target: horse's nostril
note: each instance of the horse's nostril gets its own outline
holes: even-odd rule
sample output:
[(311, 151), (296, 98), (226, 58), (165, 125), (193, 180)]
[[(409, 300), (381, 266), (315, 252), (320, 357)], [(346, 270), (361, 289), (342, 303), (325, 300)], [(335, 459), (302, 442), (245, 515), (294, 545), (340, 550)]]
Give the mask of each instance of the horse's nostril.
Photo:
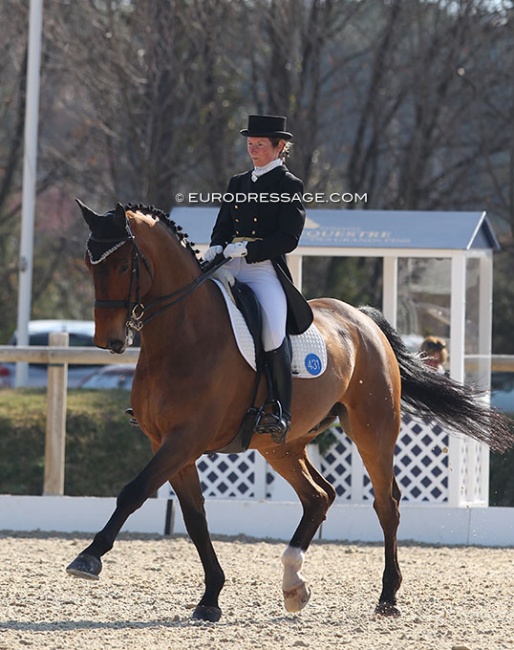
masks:
[(113, 339), (109, 341), (108, 349), (116, 353), (120, 353), (124, 351), (125, 346), (123, 341), (119, 339)]

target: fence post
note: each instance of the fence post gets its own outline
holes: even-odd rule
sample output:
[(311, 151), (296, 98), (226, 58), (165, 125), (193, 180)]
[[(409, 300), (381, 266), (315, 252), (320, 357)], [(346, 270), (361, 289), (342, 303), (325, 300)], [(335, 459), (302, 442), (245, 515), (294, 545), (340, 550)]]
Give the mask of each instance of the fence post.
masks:
[[(68, 363), (55, 364), (49, 363), (48, 368), (47, 401), (46, 436), (45, 441), (45, 462), (43, 494), (54, 496), (64, 495), (65, 445), (65, 441), (67, 382)], [(54, 332), (49, 335), (49, 347), (59, 346), (67, 347), (69, 343), (69, 334), (65, 332)]]

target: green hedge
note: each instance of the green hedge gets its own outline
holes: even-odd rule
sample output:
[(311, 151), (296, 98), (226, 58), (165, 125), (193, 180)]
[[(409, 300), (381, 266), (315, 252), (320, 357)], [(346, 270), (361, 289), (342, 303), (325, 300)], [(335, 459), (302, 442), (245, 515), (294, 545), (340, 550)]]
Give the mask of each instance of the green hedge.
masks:
[[(65, 494), (72, 496), (116, 496), (122, 487), (140, 471), (152, 456), (149, 441), (139, 429), (130, 426), (124, 411), (129, 404), (129, 393), (125, 391), (93, 391), (77, 390), (68, 392), (66, 432)], [(46, 412), (46, 391), (33, 389), (0, 390), (0, 494), (38, 495), (42, 493), (44, 476), (44, 451)]]
[[(65, 494), (72, 496), (116, 496), (122, 487), (140, 471), (151, 457), (150, 443), (139, 429), (130, 426), (124, 411), (129, 403), (129, 394), (125, 391), (96, 391), (70, 390), (68, 394), (66, 451)], [(46, 390), (17, 389), (0, 391), (0, 494), (17, 494), (36, 495), (42, 493), (44, 470), (44, 449), (46, 410)], [(490, 504), (500, 506), (514, 506), (514, 450), (502, 456), (491, 454), (490, 486)]]
[(489, 504), (493, 506), (514, 507), (514, 449), (502, 455), (491, 453), (490, 458), (490, 477), (489, 481), (490, 495)]

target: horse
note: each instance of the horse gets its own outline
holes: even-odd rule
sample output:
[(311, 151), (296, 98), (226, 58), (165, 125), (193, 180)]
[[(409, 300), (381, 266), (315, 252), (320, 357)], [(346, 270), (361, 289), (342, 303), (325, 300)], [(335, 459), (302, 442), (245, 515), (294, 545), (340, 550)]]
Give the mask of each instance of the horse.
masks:
[[(179, 500), (186, 528), (203, 566), (206, 588), (193, 613), (193, 619), (216, 622), (222, 614), (218, 598), (226, 580), (209, 536), (200, 481), (195, 462), (202, 454), (222, 449), (234, 439), (252, 399), (256, 374), (238, 351), (222, 294), (215, 282), (205, 281), (201, 260), (181, 228), (160, 210), (142, 205), (120, 205), (101, 216), (78, 200), (83, 217), (90, 231), (86, 261), (95, 288), (95, 345), (121, 355), (131, 342), (133, 330), (141, 330), (141, 347), (131, 394), (131, 408), (154, 453), (146, 467), (120, 491), (112, 517), (67, 569), (69, 574), (88, 579), (98, 579), (102, 566), (101, 559), (112, 547), (126, 519), (168, 480)], [(394, 473), (394, 450), (400, 427), (402, 409), (439, 420), (449, 427), (502, 451), (511, 446), (514, 438), (510, 421), (479, 398), (472, 389), (433, 371), (405, 347), (401, 338), (378, 310), (368, 307), (357, 308), (330, 297), (310, 300), (315, 323), (327, 347), (327, 370), (314, 379), (293, 379), (292, 424), (284, 444), (275, 444), (269, 435), (253, 435), (250, 444), (294, 489), (304, 509), (301, 519), (282, 555), (284, 607), (288, 612), (299, 612), (309, 601), (311, 590), (301, 572), (308, 547), (335, 498), (335, 488), (315, 469), (306, 452), (306, 445), (338, 419), (346, 435), (355, 443), (373, 485), (375, 510), (383, 532), (385, 556), (382, 589), (375, 609), (376, 615), (400, 616), (396, 595), (402, 580), (397, 554), (400, 492)], [(267, 398), (264, 378), (258, 386), (258, 404)]]

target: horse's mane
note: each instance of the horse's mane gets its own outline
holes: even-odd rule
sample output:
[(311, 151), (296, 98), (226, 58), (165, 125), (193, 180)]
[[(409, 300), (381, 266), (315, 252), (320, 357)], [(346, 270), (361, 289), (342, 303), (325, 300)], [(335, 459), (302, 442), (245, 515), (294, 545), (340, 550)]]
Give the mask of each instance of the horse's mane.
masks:
[(149, 206), (142, 204), (129, 203), (124, 206), (125, 211), (138, 212), (158, 220), (171, 230), (173, 234), (177, 237), (179, 241), (193, 256), (200, 267), (201, 263), (199, 257), (200, 251), (194, 248), (196, 244), (188, 239), (188, 234), (183, 232), (182, 227), (169, 218), (169, 216), (165, 212), (154, 206)]

